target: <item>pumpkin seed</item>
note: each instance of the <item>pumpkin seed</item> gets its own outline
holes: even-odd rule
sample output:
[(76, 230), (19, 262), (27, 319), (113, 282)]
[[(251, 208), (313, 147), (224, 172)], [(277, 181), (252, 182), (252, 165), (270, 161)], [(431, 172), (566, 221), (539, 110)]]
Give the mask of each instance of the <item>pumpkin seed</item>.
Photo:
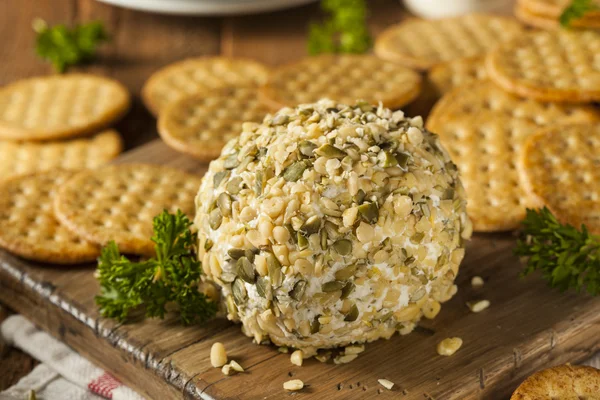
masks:
[(442, 199), (444, 199), (445, 200), (454, 198), (455, 192), (453, 188), (448, 188), (443, 192)]
[(233, 273), (223, 272), (220, 276), (219, 278), (224, 282), (228, 283), (232, 283), (236, 278), (236, 275)]
[(215, 208), (210, 212), (209, 217), (209, 224), (211, 228), (211, 229), (215, 230), (219, 228), (222, 222), (223, 217), (219, 208)]
[(293, 229), (292, 225), (288, 223), (284, 226), (288, 231), (292, 240), (296, 245), (298, 241), (297, 238), (297, 232)]
[(397, 161), (397, 164), (400, 168), (405, 169), (407, 168), (408, 163), (410, 156), (411, 155), (404, 153), (400, 152), (395, 154), (395, 157)]
[(238, 153), (234, 153), (226, 157), (223, 161), (223, 167), (228, 170), (236, 168), (239, 164), (240, 163), (238, 159)]
[(424, 233), (418, 232), (411, 236), (410, 240), (413, 244), (417, 244), (421, 243), (424, 237)]
[(266, 147), (263, 147), (259, 148), (257, 153), (256, 156), (258, 158), (264, 158), (262, 157), (266, 156), (268, 149)]
[(346, 152), (330, 144), (324, 144), (316, 150), (315, 151), (318, 155), (323, 156), (330, 158), (340, 158), (340, 159), (346, 156), (347, 154)]
[(415, 302), (419, 300), (425, 296), (426, 292), (425, 288), (421, 287), (414, 293), (413, 294), (410, 299), (411, 302)]
[(341, 300), (345, 299), (353, 292), (355, 288), (355, 284), (352, 282), (348, 282), (342, 289)]
[(260, 296), (266, 299), (270, 299), (271, 295), (271, 287), (269, 282), (267, 278), (263, 277), (259, 277), (256, 282), (256, 286), (257, 292)]
[(303, 298), (306, 288), (307, 282), (303, 280), (300, 280), (295, 284), (293, 288), (289, 293), (290, 297), (295, 300), (299, 301)]
[(281, 265), (279, 261), (275, 256), (275, 255), (271, 253), (267, 253), (266, 259), (269, 275), (271, 280), (271, 284), (275, 287), (281, 286), (283, 280), (281, 270)]
[(359, 311), (355, 303), (346, 314), (344, 320), (344, 321), (349, 322), (357, 321), (356, 320), (359, 315)]
[(298, 248), (299, 250), (303, 250), (307, 248), (309, 244), (308, 240), (301, 232), (297, 232), (297, 242)]
[(309, 235), (315, 233), (320, 229), (321, 223), (321, 217), (315, 215), (311, 217), (302, 225), (300, 229), (304, 234), (308, 236)]
[(229, 314), (235, 314), (237, 311), (237, 307), (235, 303), (235, 301), (232, 295), (228, 295), (226, 299), (226, 307)]
[(213, 186), (215, 189), (220, 186), (220, 183), (229, 175), (229, 171), (218, 171), (213, 177)]
[(338, 238), (340, 235), (338, 226), (332, 222), (328, 220), (326, 220), (324, 224), (324, 229), (326, 230), (328, 237), (334, 240)]
[(288, 166), (283, 172), (282, 175), (285, 180), (289, 182), (296, 182), (302, 175), (304, 171), (309, 165), (304, 161), (297, 161)]
[(212, 240), (210, 239), (206, 239), (204, 246), (204, 250), (207, 251), (208, 251), (212, 248), (214, 244)]
[(407, 258), (406, 259), (404, 262), (406, 266), (408, 266), (412, 264), (415, 260), (415, 257), (411, 256)]
[(255, 192), (257, 196), (261, 195), (264, 185), (264, 175), (262, 170), (258, 170), (256, 173), (255, 178)]
[(236, 278), (232, 285), (232, 291), (235, 304), (239, 306), (244, 304), (247, 298), (247, 292), (243, 280), (239, 278)]
[(389, 312), (385, 314), (379, 319), (381, 323), (385, 322), (391, 318), (393, 314), (393, 312)]
[(349, 279), (354, 276), (358, 268), (358, 263), (354, 263), (354, 264), (349, 265), (335, 272), (335, 278), (338, 280), (345, 280)]
[(352, 242), (346, 239), (342, 239), (337, 241), (333, 243), (333, 249), (339, 254), (343, 256), (349, 255), (352, 251)]
[(245, 170), (250, 163), (256, 159), (252, 156), (247, 156), (245, 157), (244, 157), (238, 167), (238, 171), (243, 170)]
[(289, 116), (282, 114), (278, 114), (272, 119), (271, 124), (274, 125), (281, 125), (286, 124), (289, 120)]
[(321, 248), (322, 250), (326, 250), (327, 246), (327, 242), (328, 236), (327, 232), (324, 228), (320, 233), (320, 242)]
[(254, 268), (251, 262), (246, 257), (242, 257), (237, 260), (236, 266), (236, 272), (239, 277), (245, 281), (249, 283), (255, 283), (256, 279)]
[(251, 249), (246, 249), (244, 255), (249, 261), (253, 263), (255, 258), (255, 252)]
[(359, 189), (357, 193), (354, 195), (353, 200), (356, 203), (360, 205), (361, 204), (362, 204), (366, 196), (366, 193), (361, 189)]
[(242, 187), (242, 178), (240, 177), (237, 177), (230, 179), (226, 186), (226, 191), (231, 194), (237, 194), (241, 191)]
[(232, 213), (232, 199), (230, 195), (224, 192), (218, 196), (217, 200), (217, 204), (220, 210), (222, 215), (226, 217), (230, 217)]
[(318, 316), (316, 316), (313, 320), (311, 324), (311, 334), (315, 334), (319, 332), (320, 328), (320, 323), (318, 320)]
[(299, 143), (298, 148), (301, 154), (302, 154), (308, 157), (313, 157), (314, 155), (314, 151), (317, 147), (317, 145), (310, 141), (304, 140)]
[(229, 249), (227, 253), (233, 260), (237, 260), (245, 255), (245, 251), (244, 249), (232, 248), (230, 249)]
[(321, 290), (326, 293), (333, 292), (340, 290), (346, 285), (343, 281), (331, 281), (323, 284)]
[(398, 165), (398, 161), (396, 157), (391, 153), (385, 150), (384, 154), (384, 158), (382, 162), (382, 167), (386, 168), (393, 167)]
[(361, 215), (363, 219), (371, 224), (373, 224), (377, 222), (379, 216), (379, 212), (377, 204), (372, 202), (366, 202), (357, 207), (360, 215)]

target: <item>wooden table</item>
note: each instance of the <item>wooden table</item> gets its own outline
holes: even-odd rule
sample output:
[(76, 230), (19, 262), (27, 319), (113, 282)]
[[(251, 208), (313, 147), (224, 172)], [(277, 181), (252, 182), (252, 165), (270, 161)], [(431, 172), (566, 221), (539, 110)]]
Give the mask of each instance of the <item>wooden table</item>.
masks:
[[(112, 38), (110, 43), (102, 47), (98, 61), (79, 70), (113, 77), (125, 84), (134, 96), (133, 108), (126, 118), (118, 124), (117, 128), (124, 136), (126, 148), (130, 149), (157, 138), (155, 120), (142, 105), (139, 96), (142, 85), (151, 73), (162, 66), (186, 57), (218, 54), (248, 57), (273, 65), (295, 60), (305, 55), (306, 26), (310, 20), (319, 18), (319, 9), (316, 4), (267, 14), (221, 18), (169, 16), (144, 13), (110, 6), (91, 0), (2, 0), (0, 4), (0, 86), (22, 78), (53, 73), (50, 65), (37, 57), (34, 51), (35, 33), (30, 27), (34, 18), (42, 18), (51, 25), (61, 23), (69, 25), (92, 20), (101, 20)], [(26, 375), (37, 363), (25, 354), (0, 343), (0, 391), (8, 387)], [(370, 4), (371, 12), (370, 22), (373, 35), (402, 18), (406, 14), (397, 0), (371, 0)], [(0, 308), (0, 322), (6, 318), (7, 308)]]

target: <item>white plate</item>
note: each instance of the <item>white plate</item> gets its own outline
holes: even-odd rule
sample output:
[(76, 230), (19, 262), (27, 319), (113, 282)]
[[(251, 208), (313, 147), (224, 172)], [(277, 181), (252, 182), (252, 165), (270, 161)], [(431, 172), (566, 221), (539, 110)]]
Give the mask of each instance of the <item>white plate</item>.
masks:
[(277, 10), (313, 2), (316, 0), (97, 0), (102, 2), (117, 6), (139, 10), (153, 12), (168, 14), (187, 15), (216, 15), (249, 14)]

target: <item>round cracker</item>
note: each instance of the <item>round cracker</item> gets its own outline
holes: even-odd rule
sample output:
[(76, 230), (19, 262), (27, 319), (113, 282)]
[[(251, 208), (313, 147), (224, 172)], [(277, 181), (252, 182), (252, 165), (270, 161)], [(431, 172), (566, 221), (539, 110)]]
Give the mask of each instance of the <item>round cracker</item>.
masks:
[(421, 84), (421, 78), (419, 74), (405, 67), (379, 59), (371, 55), (333, 55), (328, 54), (306, 58), (295, 63), (282, 66), (274, 70), (266, 85), (261, 88), (262, 99), (273, 108), (277, 108), (315, 102), (323, 98), (329, 98), (345, 104), (354, 104), (358, 99), (374, 104), (381, 102), (385, 107), (398, 108), (408, 104), (419, 95)]
[[(571, 4), (573, 0), (517, 0), (517, 6), (524, 10), (526, 10), (531, 14), (537, 15), (548, 18), (558, 20), (565, 8)], [(586, 17), (592, 18), (596, 18), (600, 17), (600, 11), (596, 10), (591, 10), (586, 12)], [(600, 1), (597, 5), (600, 6)]]
[(531, 207), (532, 203), (526, 194), (519, 179), (517, 164), (521, 148), (526, 138), (541, 128), (531, 120), (511, 117), (487, 111), (480, 111), (477, 115), (459, 114), (443, 119), (436, 119), (434, 124), (428, 124), (428, 129), (440, 135), (441, 142), (447, 149), (460, 172), (461, 180), (467, 193), (467, 211), (471, 219), (475, 231), (485, 232), (511, 230), (517, 228), (525, 215), (527, 207)]
[(87, 74), (70, 74), (53, 76), (37, 77), (15, 82), (0, 89), (0, 139), (37, 141), (69, 138), (94, 132), (111, 124), (122, 117), (130, 107), (130, 96), (126, 88), (117, 81), (104, 77)]
[(522, 35), (523, 27), (515, 20), (503, 17), (480, 14), (469, 14), (464, 16), (432, 20), (411, 19), (388, 28), (376, 39), (374, 51), (379, 57), (414, 68), (425, 70), (438, 64), (460, 58), (480, 56), (490, 51), (499, 43)]
[(600, 121), (600, 112), (594, 107), (589, 105), (569, 104), (561, 104), (549, 102), (542, 102), (513, 95), (505, 91), (490, 81), (483, 81), (465, 84), (452, 90), (443, 96), (434, 106), (427, 120), (427, 126), (441, 124), (436, 120), (463, 114), (472, 116), (482, 112), (492, 112), (498, 115), (516, 118), (528, 119), (539, 125), (546, 125), (558, 122), (563, 123), (591, 122)]
[(199, 160), (207, 162), (218, 157), (224, 145), (231, 139), (238, 136), (242, 131), (242, 123), (247, 122), (260, 122), (268, 112), (268, 108), (259, 101), (257, 88), (252, 86), (228, 86), (208, 92), (198, 93), (183, 97), (168, 105), (161, 114), (158, 121), (158, 130), (165, 143), (177, 150), (191, 155)]
[(194, 198), (199, 187), (201, 178), (176, 169), (160, 166), (144, 164), (121, 164), (107, 166), (78, 173), (60, 187), (54, 202), (54, 208), (57, 218), (72, 231), (93, 242), (104, 245), (114, 239), (121, 252), (150, 256), (154, 254), (154, 244), (150, 239), (153, 234), (152, 222), (154, 217), (166, 209), (173, 213), (180, 209), (190, 217), (194, 215)]
[(584, 223), (590, 232), (600, 235), (600, 124), (583, 124), (549, 128), (530, 137), (524, 146), (519, 163), (519, 171), (526, 190), (537, 201), (540, 206), (545, 205), (561, 222), (570, 224), (579, 229)]
[(491, 79), (506, 90), (517, 95), (533, 98), (542, 101), (573, 102), (587, 102), (600, 100), (600, 65), (597, 61), (597, 56), (600, 52), (600, 33), (590, 30), (580, 31), (555, 30), (557, 31), (535, 32), (501, 45), (488, 55), (486, 62)]
[(160, 111), (168, 104), (183, 96), (199, 92), (209, 92), (213, 89), (227, 85), (238, 86), (261, 85), (265, 83), (269, 72), (266, 66), (255, 61), (241, 58), (213, 57), (189, 58), (169, 65), (156, 72), (147, 80), (142, 89), (142, 98), (146, 106), (155, 116), (159, 115)]
[(600, 370), (587, 366), (575, 366), (567, 364), (536, 372), (525, 380), (516, 390), (512, 395), (510, 400), (531, 400), (554, 399), (575, 399), (600, 400)]
[(15, 177), (0, 184), (0, 246), (21, 257), (35, 261), (59, 264), (73, 264), (92, 261), (96, 259), (100, 253), (99, 247), (82, 239), (60, 224), (54, 215), (52, 201), (59, 186), (71, 176), (71, 172), (56, 170), (48, 172)]
[(485, 67), (484, 57), (474, 57), (472, 58), (464, 58), (451, 61), (434, 66), (428, 73), (429, 80), (439, 95), (449, 92), (452, 89), (456, 87), (474, 82), (483, 80), (487, 78), (487, 71)]
[(112, 160), (121, 152), (123, 146), (121, 136), (114, 130), (107, 130), (90, 137), (69, 140), (57, 142), (20, 142), (0, 140), (0, 181), (19, 175), (45, 171), (57, 168), (67, 170), (80, 170), (88, 168), (95, 168)]
[[(514, 13), (516, 18), (523, 23), (532, 27), (547, 30), (552, 30), (559, 29), (561, 26), (558, 17), (547, 16), (534, 13), (529, 9), (520, 4), (516, 4), (514, 9)], [(571, 21), (570, 26), (581, 28), (596, 28), (600, 27), (600, 18), (584, 16), (582, 18)]]

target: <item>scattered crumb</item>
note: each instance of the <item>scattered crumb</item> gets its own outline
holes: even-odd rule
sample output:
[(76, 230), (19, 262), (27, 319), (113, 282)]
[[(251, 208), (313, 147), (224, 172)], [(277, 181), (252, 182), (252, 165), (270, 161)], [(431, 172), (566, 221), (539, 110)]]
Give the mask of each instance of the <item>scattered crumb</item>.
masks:
[(229, 364), (233, 370), (234, 370), (237, 372), (244, 372), (244, 370), (241, 365), (234, 360), (231, 360)]
[(228, 364), (227, 364), (223, 366), (221, 370), (224, 375), (230, 375), (231, 371), (231, 366)]
[(383, 393), (383, 390), (382, 389), (378, 389), (377, 392), (379, 394)]
[(296, 380), (291, 380), (284, 382), (283, 387), (286, 390), (290, 391), (294, 391), (301, 390), (304, 386), (304, 382), (298, 379), (294, 379)]
[(480, 300), (478, 301), (472, 302), (468, 302), (467, 305), (472, 312), (477, 313), (482, 311), (486, 309), (490, 306), (490, 302), (487, 300)]
[(385, 387), (386, 389), (390, 390), (393, 388), (394, 384), (394, 383), (386, 379), (378, 379), (378, 383)]
[(292, 376), (294, 375), (292, 371), (290, 371), (289, 373), (288, 371), (288, 376), (290, 377), (294, 377)]
[(342, 390), (343, 386), (340, 382), (337, 386), (337, 388), (338, 392), (340, 390)]
[(303, 350), (295, 350), (291, 355), (290, 359), (291, 363), (297, 366), (302, 366), (303, 362), (303, 358), (304, 354), (302, 351)]
[(349, 389), (353, 389), (354, 387), (351, 383), (349, 386)]
[(457, 337), (447, 338), (438, 343), (437, 348), (437, 354), (445, 356), (451, 356), (462, 346), (463, 342), (461, 338)]
[(479, 288), (483, 286), (485, 282), (484, 281), (480, 276), (474, 276), (471, 280), (471, 284), (473, 288)]

